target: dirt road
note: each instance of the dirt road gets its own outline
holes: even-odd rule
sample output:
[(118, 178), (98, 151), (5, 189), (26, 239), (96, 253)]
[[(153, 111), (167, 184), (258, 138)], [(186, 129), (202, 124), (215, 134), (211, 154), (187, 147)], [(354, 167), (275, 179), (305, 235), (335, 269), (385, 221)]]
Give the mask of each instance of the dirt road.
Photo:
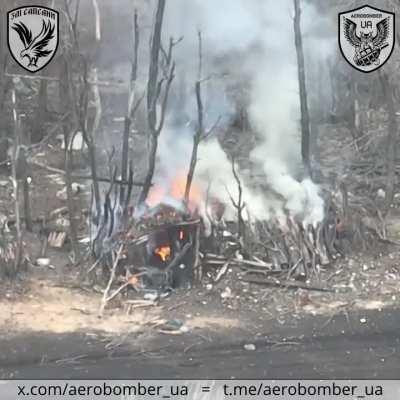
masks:
[(78, 351), (76, 344), (67, 336), (59, 340), (59, 349), (70, 346), (71, 358), (62, 360), (37, 363), (19, 361), (16, 357), (11, 365), (7, 365), (7, 360), (2, 359), (0, 369), (0, 376), (4, 378), (45, 379), (90, 379), (187, 378), (267, 378), (311, 378), (316, 379), (341, 378), (364, 379), (368, 378), (385, 379), (399, 379), (400, 372), (400, 310), (387, 310), (368, 314), (366, 326), (349, 326), (348, 319), (339, 317), (331, 322), (331, 328), (324, 334), (311, 334), (320, 321), (313, 319), (313, 326), (306, 324), (288, 336), (283, 331), (280, 338), (275, 335), (273, 340), (252, 340), (255, 350), (245, 350), (244, 342), (220, 344), (208, 347), (179, 349), (179, 339), (163, 347), (159, 344), (157, 348), (125, 354), (116, 352), (112, 358), (100, 352), (83, 358), (73, 356), (73, 347)]

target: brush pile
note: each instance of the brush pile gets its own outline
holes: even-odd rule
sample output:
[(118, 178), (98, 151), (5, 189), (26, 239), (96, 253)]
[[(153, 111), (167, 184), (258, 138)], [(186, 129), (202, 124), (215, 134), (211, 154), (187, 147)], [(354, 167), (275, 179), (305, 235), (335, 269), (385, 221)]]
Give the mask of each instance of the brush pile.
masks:
[[(376, 232), (364, 223), (366, 217), (356, 212), (356, 208), (349, 206), (345, 190), (342, 186), (340, 191), (324, 197), (326, 207), (323, 220), (312, 225), (308, 225), (288, 214), (283, 217), (271, 219), (267, 221), (226, 221), (221, 213), (207, 214), (207, 222), (196, 212), (191, 212), (181, 205), (177, 206), (161, 204), (143, 211), (139, 217), (131, 217), (127, 228), (114, 237), (119, 251), (113, 251), (113, 271), (119, 271), (121, 288), (129, 286), (140, 292), (154, 291), (158, 295), (179, 287), (191, 287), (195, 281), (200, 282), (205, 275), (215, 282), (219, 282), (228, 270), (234, 268), (242, 280), (252, 283), (326, 291), (330, 290), (321, 283), (321, 271), (331, 267), (334, 261), (353, 250), (368, 246), (371, 240), (376, 240)], [(245, 225), (239, 229), (240, 223)]]

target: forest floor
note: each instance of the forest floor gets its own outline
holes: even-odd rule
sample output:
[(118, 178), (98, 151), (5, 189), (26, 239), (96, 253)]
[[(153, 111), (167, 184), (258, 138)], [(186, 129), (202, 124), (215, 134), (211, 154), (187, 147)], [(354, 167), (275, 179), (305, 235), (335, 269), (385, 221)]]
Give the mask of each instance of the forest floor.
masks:
[[(189, 346), (209, 344), (221, 339), (228, 341), (240, 340), (244, 342), (262, 338), (269, 326), (285, 328), (295, 326), (308, 316), (320, 316), (324, 321), (319, 329), (328, 329), (334, 316), (357, 312), (359, 325), (368, 324), (368, 320), (363, 313), (369, 310), (382, 310), (400, 307), (400, 247), (388, 244), (337, 259), (335, 263), (322, 269), (320, 277), (322, 285), (336, 291), (330, 292), (262, 286), (242, 281), (238, 270), (231, 268), (218, 283), (214, 283), (212, 273), (189, 290), (178, 290), (150, 306), (136, 307), (128, 313), (124, 297), (110, 302), (102, 317), (98, 317), (103, 288), (85, 286), (76, 280), (80, 269), (72, 266), (67, 247), (60, 250), (49, 248), (46, 255), (50, 260), (50, 266), (36, 266), (36, 260), (40, 255), (41, 244), (39, 227), (36, 232), (25, 236), (26, 248), (33, 266), (13, 283), (0, 283), (0, 339), (5, 340), (27, 333), (34, 335), (42, 332), (59, 335), (74, 333), (80, 333), (105, 343), (106, 349), (114, 349), (131, 340), (136, 344), (165, 337), (190, 336), (193, 340)], [(33, 181), (31, 185), (33, 216), (42, 216), (52, 211), (66, 206), (65, 200), (58, 194), (64, 187), (63, 176), (36, 166), (32, 171)], [(10, 214), (12, 185), (4, 173), (0, 178), (0, 212)], [(41, 163), (61, 169), (60, 151), (50, 146), (34, 156)], [(90, 185), (83, 185), (75, 200), (76, 209), (83, 210), (88, 203)], [(81, 211), (80, 228), (80, 239), (85, 239), (87, 230), (86, 219)], [(129, 299), (143, 299), (143, 294), (130, 292)]]
[[(400, 250), (393, 250), (387, 254), (376, 257), (359, 256), (338, 261), (335, 266), (321, 274), (321, 282), (328, 280), (330, 288), (337, 289), (336, 293), (326, 293), (309, 290), (265, 287), (241, 281), (236, 271), (232, 269), (218, 284), (212, 284), (210, 278), (188, 290), (178, 290), (154, 305), (137, 308), (128, 313), (124, 304), (125, 298), (111, 302), (101, 319), (98, 314), (102, 295), (98, 287), (92, 290), (77, 284), (73, 274), (54, 270), (45, 270), (45, 267), (36, 267), (14, 283), (0, 286), (0, 331), (6, 329), (5, 335), (30, 331), (36, 332), (45, 331), (57, 333), (103, 331), (109, 333), (122, 334), (143, 331), (159, 334), (184, 334), (203, 330), (239, 330), (256, 332), (268, 321), (277, 322), (283, 326), (307, 315), (317, 315), (326, 316), (328, 325), (329, 319), (336, 314), (345, 314), (351, 310), (380, 310), (390, 307), (400, 306)], [(143, 294), (132, 293), (129, 297), (133, 299), (143, 298)]]

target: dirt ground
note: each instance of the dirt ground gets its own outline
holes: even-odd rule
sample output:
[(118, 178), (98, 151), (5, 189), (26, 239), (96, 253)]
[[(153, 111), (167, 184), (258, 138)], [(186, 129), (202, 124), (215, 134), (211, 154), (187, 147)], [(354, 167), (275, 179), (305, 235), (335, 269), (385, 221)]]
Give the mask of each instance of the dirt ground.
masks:
[[(331, 288), (336, 289), (337, 293), (326, 293), (301, 289), (275, 288), (246, 283), (240, 280), (241, 274), (231, 268), (218, 284), (212, 284), (212, 274), (190, 290), (180, 290), (150, 306), (139, 307), (127, 312), (126, 296), (111, 302), (102, 317), (98, 317), (102, 294), (97, 291), (81, 287), (74, 283), (72, 273), (68, 276), (53, 270), (45, 271), (40, 267), (35, 267), (21, 280), (0, 288), (0, 325), (3, 336), (30, 332), (69, 333), (76, 332), (95, 333), (100, 331), (112, 337), (131, 334), (164, 335), (202, 334), (202, 332), (225, 334), (241, 332), (245, 338), (246, 333), (258, 334), (269, 321), (284, 326), (309, 314), (326, 316), (326, 325), (333, 316), (353, 310), (379, 310), (400, 305), (400, 251), (393, 251), (376, 259), (352, 258), (338, 262), (335, 268), (324, 272)], [(144, 294), (130, 293), (129, 299), (142, 299)]]
[[(111, 336), (139, 333), (151, 336), (194, 334), (206, 339), (209, 332), (228, 335), (239, 332), (245, 337), (247, 331), (257, 334), (270, 321), (283, 326), (306, 315), (325, 315), (327, 325), (333, 316), (353, 310), (377, 310), (400, 305), (400, 247), (387, 244), (380, 246), (379, 250), (367, 251), (362, 254), (351, 254), (320, 270), (321, 284), (332, 292), (265, 286), (244, 282), (242, 270), (230, 268), (218, 283), (213, 282), (218, 270), (209, 270), (201, 283), (197, 283), (191, 290), (179, 290), (151, 305), (135, 305), (128, 313), (126, 301), (143, 299), (143, 293), (135, 293), (132, 289), (128, 294), (111, 302), (102, 317), (98, 316), (103, 287), (87, 287), (77, 283), (78, 270), (71, 262), (68, 243), (60, 250), (48, 248), (47, 256), (50, 260), (50, 267), (38, 267), (36, 261), (41, 251), (40, 232), (41, 222), (45, 216), (54, 229), (59, 229), (67, 220), (62, 212), (52, 219), (48, 217), (53, 210), (65, 208), (66, 202), (60, 193), (64, 186), (63, 175), (37, 166), (32, 169), (31, 191), (36, 233), (25, 236), (25, 242), (31, 265), (26, 273), (13, 283), (2, 283), (0, 287), (0, 333), (6, 336), (20, 333), (44, 331), (54, 333), (80, 332), (93, 333), (100, 331)], [(33, 157), (36, 161), (57, 168), (62, 168), (62, 155), (54, 144), (45, 146)], [(12, 220), (12, 185), (5, 172), (0, 177), (0, 212), (6, 213)], [(83, 180), (81, 188), (75, 199), (75, 206), (81, 210), (87, 209), (90, 186)], [(79, 239), (84, 250), (88, 227), (84, 211), (80, 220)], [(397, 226), (394, 219), (392, 225)]]

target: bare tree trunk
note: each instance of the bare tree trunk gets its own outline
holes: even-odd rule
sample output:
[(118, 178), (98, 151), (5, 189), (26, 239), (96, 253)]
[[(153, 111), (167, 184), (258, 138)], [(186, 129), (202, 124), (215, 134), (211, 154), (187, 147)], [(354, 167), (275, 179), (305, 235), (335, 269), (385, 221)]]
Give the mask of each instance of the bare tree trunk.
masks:
[[(94, 196), (96, 203), (97, 218), (99, 218), (101, 213), (100, 196), (100, 191), (97, 179), (96, 143), (95, 136), (100, 124), (102, 110), (101, 109), (101, 102), (99, 90), (97, 82), (98, 80), (97, 67), (94, 65), (92, 69), (94, 82), (96, 82), (93, 86), (94, 101), (96, 106), (96, 111), (91, 132), (86, 131), (86, 123), (82, 124), (84, 135), (89, 152), (93, 181)], [(95, 36), (96, 40), (95, 49), (94, 63), (97, 63), (98, 54), (100, 49), (101, 39), (101, 20), (100, 11), (97, 0), (92, 0), (95, 14)], [(87, 93), (84, 95), (86, 104), (85, 105), (86, 114), (84, 119), (85, 123), (87, 121), (88, 101), (88, 97), (90, 90), (87, 73), (87, 69), (84, 75), (84, 89)], [(87, 68), (87, 64), (85, 60), (85, 66)]]
[(195, 169), (197, 161), (198, 147), (201, 140), (204, 135), (204, 127), (203, 106), (201, 94), (201, 86), (202, 64), (202, 42), (201, 33), (199, 30), (198, 35), (198, 46), (199, 44), (198, 53), (199, 60), (198, 73), (198, 79), (195, 85), (196, 100), (198, 117), (198, 124), (196, 132), (193, 139), (193, 145), (189, 169), (187, 176), (184, 199), (187, 206), (189, 203), (190, 191)]
[(65, 170), (66, 172), (65, 177), (66, 187), (67, 201), (67, 205), (69, 217), (69, 222), (70, 224), (69, 229), (71, 245), (74, 257), (74, 263), (78, 262), (80, 259), (80, 253), (79, 246), (78, 242), (77, 225), (75, 217), (75, 213), (73, 195), (72, 187), (71, 170), (71, 166), (70, 157), (72, 145), (72, 140), (69, 144), (69, 137), (68, 133), (67, 128), (64, 128), (65, 154)]
[(154, 30), (152, 36), (148, 83), (147, 86), (147, 119), (149, 139), (149, 148), (148, 169), (144, 181), (144, 185), (140, 194), (138, 202), (140, 204), (144, 203), (148, 195), (151, 185), (155, 169), (156, 156), (157, 152), (159, 131), (156, 126), (157, 122), (157, 101), (159, 96), (158, 89), (159, 85), (158, 81), (159, 67), (159, 58), (161, 46), (161, 37), (163, 18), (165, 6), (165, 0), (158, 0), (154, 26)]
[[(96, 113), (91, 132), (87, 126), (90, 85), (88, 77), (88, 63), (85, 55), (80, 52), (79, 45), (77, 24), (79, 13), (80, 0), (77, 1), (74, 16), (71, 15), (70, 4), (67, 0), (64, 0), (65, 12), (68, 21), (71, 34), (73, 49), (69, 55), (71, 58), (75, 59), (81, 63), (78, 67), (82, 74), (78, 77), (80, 82), (77, 89), (71, 75), (68, 83), (71, 90), (71, 101), (75, 119), (82, 134), (83, 139), (88, 148), (91, 172), (93, 195), (95, 204), (96, 212), (94, 219), (96, 221), (101, 217), (101, 204), (100, 191), (98, 179), (96, 153), (94, 134), (99, 124), (101, 116), (101, 106), (97, 80), (97, 70), (93, 67), (94, 83), (94, 94), (96, 106)], [(100, 21), (100, 11), (98, 5), (97, 0), (92, 0), (92, 4), (94, 8), (95, 18), (96, 56), (99, 48), (101, 36)], [(72, 73), (72, 67), (70, 72)]]
[[(96, 149), (94, 137), (94, 133), (99, 120), (99, 111), (96, 111), (96, 116), (92, 131), (90, 132), (87, 125), (89, 96), (90, 90), (90, 85), (88, 79), (88, 67), (86, 58), (81, 58), (82, 68), (83, 72), (82, 72), (80, 92), (76, 94), (76, 89), (73, 85), (73, 82), (70, 76), (70, 85), (73, 94), (72, 97), (74, 105), (75, 116), (84, 141), (88, 149), (91, 174), (93, 195), (95, 204), (96, 212), (94, 219), (96, 221), (101, 217), (101, 200), (97, 168)], [(99, 100), (95, 101), (98, 103)]]
[(95, 145), (92, 138), (89, 138), (87, 132), (82, 136), (87, 139), (85, 141), (88, 148), (90, 163), (92, 183), (96, 212), (95, 220), (99, 219), (101, 215), (101, 200), (97, 168), (96, 152)]
[(41, 141), (45, 135), (44, 124), (46, 119), (47, 105), (47, 80), (40, 80), (40, 86), (39, 86), (37, 114), (36, 113), (33, 126), (33, 130), (31, 139), (33, 143), (37, 143)]
[[(134, 24), (133, 28), (134, 32), (134, 50), (132, 64), (130, 83), (130, 87), (127, 114), (124, 120), (124, 128), (122, 144), (121, 176), (121, 180), (126, 181), (128, 176), (129, 138), (133, 116), (133, 112), (136, 93), (136, 85), (138, 61), (139, 32), (137, 10), (134, 11)], [(127, 203), (125, 196), (125, 189), (124, 185), (120, 185), (120, 205)]]
[[(7, 156), (8, 144), (5, 126), (6, 126), (6, 122), (4, 116), (3, 117), (5, 99), (10, 85), (10, 78), (5, 76), (6, 68), (8, 60), (8, 53), (5, 47), (5, 41), (3, 40), (0, 44), (0, 163), (7, 161)], [(0, 14), (4, 15), (5, 11), (3, 8), (4, 6), (0, 4)]]
[[(63, 129), (65, 152), (65, 179), (67, 199), (67, 204), (69, 219), (69, 231), (74, 260), (76, 263), (80, 258), (80, 254), (77, 236), (77, 226), (75, 216), (73, 197), (71, 171), (71, 160), (72, 144), (73, 140), (71, 140), (73, 136), (70, 131), (70, 126), (68, 126), (67, 121), (63, 121), (62, 129)], [(60, 102), (63, 113), (72, 108), (69, 84), (71, 81), (69, 78), (70, 71), (68, 67), (68, 61), (64, 58), (61, 70), (60, 83)]]
[(294, 28), (296, 52), (297, 56), (299, 89), (300, 93), (301, 119), (301, 149), (302, 159), (306, 174), (310, 176), (311, 175), (310, 156), (310, 129), (309, 114), (307, 100), (307, 96), (305, 72), (304, 51), (303, 53), (302, 38), (300, 24), (301, 9), (300, 6), (300, 0), (294, 0), (295, 15), (294, 16)]
[(238, 200), (235, 206), (237, 210), (238, 226), (238, 238), (243, 238), (244, 241), (245, 239), (245, 225), (242, 213), (246, 205), (243, 201), (243, 197), (242, 194), (243, 192), (241, 182), (238, 174), (235, 167), (235, 161), (233, 157), (232, 159), (232, 172), (237, 183), (238, 189)]
[(389, 116), (389, 122), (387, 139), (386, 160), (386, 168), (387, 172), (386, 183), (386, 192), (385, 211), (387, 212), (393, 201), (396, 176), (396, 167), (397, 145), (398, 128), (395, 105), (393, 99), (393, 89), (389, 81), (387, 74), (383, 72), (379, 72), (379, 77), (382, 87), (384, 96), (386, 100), (388, 116)]
[[(131, 118), (127, 115), (124, 119), (124, 127), (122, 143), (121, 167), (121, 180), (126, 181), (127, 179), (128, 169), (129, 135), (131, 127)], [(125, 186), (121, 184), (120, 188), (119, 201), (120, 205), (124, 204), (125, 200)]]
[(336, 96), (335, 91), (336, 93), (336, 88), (334, 74), (335, 69), (333, 63), (334, 62), (328, 61), (328, 67), (329, 81), (331, 98), (330, 107), (329, 113), (331, 118), (331, 121), (334, 121), (336, 117), (337, 109), (337, 105)]
[(165, 0), (158, 0), (158, 4), (156, 13), (154, 29), (152, 38), (149, 71), (149, 75), (147, 87), (147, 111), (148, 125), (151, 134), (155, 134), (157, 118), (156, 108), (157, 104), (157, 87), (158, 79), (159, 61), (159, 57), (161, 46), (161, 39), (162, 27), (165, 5)]
[(18, 272), (21, 266), (23, 249), (23, 236), (21, 224), (20, 207), (20, 200), (19, 179), (17, 171), (17, 155), (19, 147), (21, 142), (20, 137), (20, 118), (17, 113), (16, 106), (16, 93), (13, 87), (12, 94), (13, 122), (14, 122), (14, 137), (12, 163), (12, 178), (13, 184), (14, 206), (16, 223), (17, 239), (17, 244), (14, 267), (13, 275), (15, 276)]
[(140, 194), (138, 202), (139, 205), (144, 203), (146, 200), (151, 187), (152, 179), (154, 175), (156, 159), (157, 150), (158, 146), (158, 139), (155, 135), (151, 134), (149, 138), (150, 142), (149, 146), (148, 169), (144, 181), (144, 185)]
[(351, 122), (351, 127), (353, 139), (355, 140), (359, 139), (362, 134), (362, 124), (360, 106), (360, 102), (358, 90), (358, 84), (355, 78), (356, 76), (354, 73), (350, 83), (351, 109), (352, 114), (351, 117), (352, 121)]
[(197, 81), (195, 87), (196, 93), (196, 97), (198, 113), (198, 125), (197, 130), (193, 138), (193, 144), (191, 158), (186, 182), (184, 198), (186, 205), (190, 204), (189, 203), (190, 191), (193, 178), (197, 161), (198, 147), (200, 143), (201, 139), (203, 135), (203, 108), (201, 96), (201, 86), (200, 81)]
[[(28, 165), (27, 160), (26, 147), (19, 145), (16, 152), (15, 164), (16, 172), (16, 179), (20, 182), (22, 182), (23, 196), (24, 211), (24, 215), (25, 227), (28, 232), (32, 232), (33, 227), (31, 213), (30, 196), (28, 178)], [(22, 130), (22, 123), (19, 119), (19, 127), (20, 133)]]
[(28, 232), (32, 232), (33, 228), (32, 222), (31, 211), (30, 199), (29, 184), (26, 178), (25, 178), (23, 182), (23, 188), (24, 208), (24, 213), (25, 225), (26, 229)]

